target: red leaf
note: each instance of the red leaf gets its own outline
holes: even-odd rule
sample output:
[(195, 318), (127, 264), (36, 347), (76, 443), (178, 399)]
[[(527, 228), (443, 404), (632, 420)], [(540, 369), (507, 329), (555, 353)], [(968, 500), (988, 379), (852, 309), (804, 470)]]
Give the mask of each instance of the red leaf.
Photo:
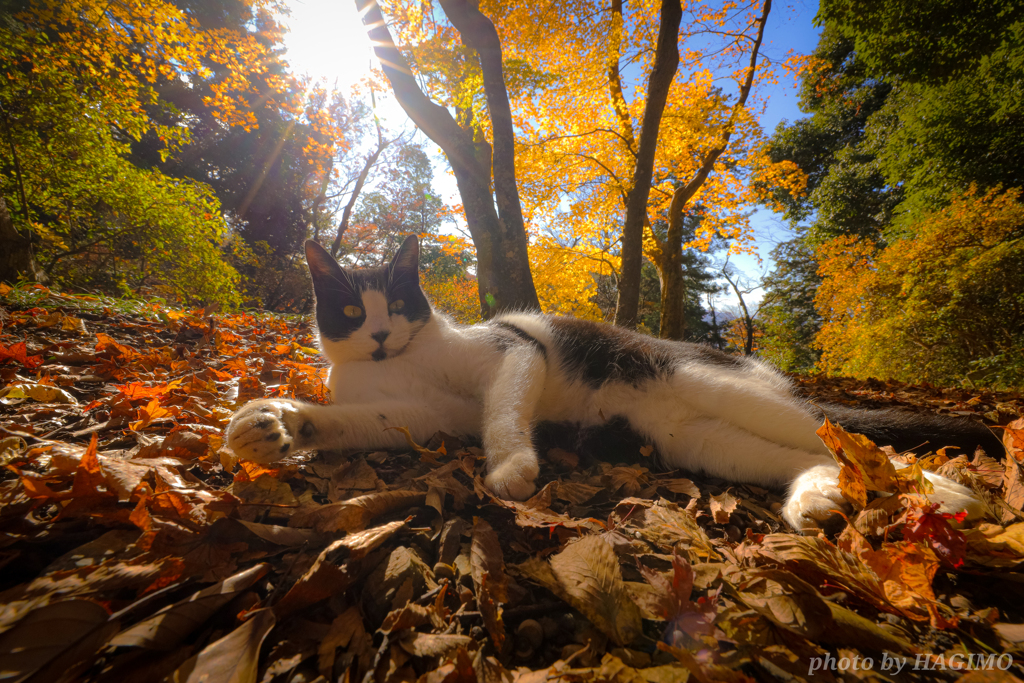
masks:
[(30, 370), (34, 370), (41, 366), (44, 361), (41, 355), (31, 356), (27, 355), (27, 346), (25, 342), (20, 342), (7, 347), (0, 343), (0, 362), (11, 360), (18, 362)]

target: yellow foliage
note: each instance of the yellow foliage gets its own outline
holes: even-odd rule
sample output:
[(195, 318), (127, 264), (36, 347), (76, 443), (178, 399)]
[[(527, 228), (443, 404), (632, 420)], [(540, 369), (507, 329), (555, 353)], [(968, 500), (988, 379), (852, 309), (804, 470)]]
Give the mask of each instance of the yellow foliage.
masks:
[(422, 286), (433, 306), (458, 322), (464, 324), (474, 324), (482, 320), (481, 309), (476, 281), (465, 276), (461, 275), (449, 278), (439, 277), (427, 271), (421, 279)]
[[(590, 317), (599, 315), (586, 293), (594, 291), (592, 272), (610, 273), (618, 267), (619, 239), (635, 164), (640, 127), (646, 103), (646, 77), (650, 74), (660, 19), (660, 4), (649, 0), (625, 5), (620, 15), (603, 3), (580, 0), (558, 3), (500, 2), (484, 0), (480, 10), (493, 21), (500, 37), (516, 135), (516, 171), (524, 215), (533, 239), (530, 256), (539, 297), (545, 309)], [(680, 31), (680, 67), (670, 91), (661, 127), (647, 214), (651, 224), (665, 219), (675, 186), (692, 178), (732, 117), (735, 98), (728, 98), (712, 67), (733, 63), (750, 47), (744, 40), (731, 41), (716, 58), (706, 54), (708, 31), (749, 31), (758, 3), (741, 6), (696, 2), (683, 2), (684, 15), (690, 18)], [(690, 205), (701, 204), (705, 217), (691, 246), (707, 250), (716, 235), (729, 241), (734, 251), (754, 251), (749, 209), (766, 198), (752, 190), (748, 178), (755, 173), (766, 185), (781, 184), (799, 195), (806, 178), (792, 163), (772, 164), (766, 153), (764, 136), (753, 109), (739, 110), (731, 143)], [(490, 125), (483, 96), (480, 73), (473, 54), (464, 48), (453, 28), (412, 0), (394, 0), (387, 8), (399, 44), (406, 46), (428, 92), (440, 103), (455, 108), (457, 120), (488, 138)], [(775, 82), (775, 66), (760, 64), (755, 79), (760, 84)], [(618, 71), (629, 65), (629, 72), (644, 74), (637, 84), (619, 82)], [(649, 232), (644, 251), (657, 262), (658, 243)], [(730, 76), (739, 83), (746, 71), (742, 68)]]
[(616, 259), (599, 250), (591, 249), (571, 249), (563, 246), (553, 239), (545, 236), (534, 240), (530, 245), (529, 252), (532, 272), (542, 310), (549, 313), (599, 321), (603, 319), (602, 311), (591, 301), (597, 290), (594, 273), (609, 274), (619, 266)]
[(1017, 386), (1024, 380), (1024, 213), (1020, 189), (980, 193), (973, 187), (943, 209), (924, 216), (911, 230), (913, 236), (885, 246), (856, 241), (853, 237), (839, 238), (823, 245), (818, 251), (819, 273), (824, 277), (815, 302), (824, 322), (816, 342), (823, 352), (820, 365), (826, 372), (860, 377), (896, 378), (905, 381), (949, 382), (966, 379), (983, 384)]

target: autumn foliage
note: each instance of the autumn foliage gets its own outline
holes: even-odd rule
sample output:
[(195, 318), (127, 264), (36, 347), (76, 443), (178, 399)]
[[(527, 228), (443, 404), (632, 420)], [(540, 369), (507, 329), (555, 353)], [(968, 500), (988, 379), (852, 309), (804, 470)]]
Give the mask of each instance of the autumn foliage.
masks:
[(820, 365), (825, 371), (853, 376), (950, 383), (966, 380), (994, 386), (1019, 386), (1024, 379), (1024, 360), (1021, 343), (1024, 333), (1024, 210), (1019, 189), (980, 191), (971, 188), (944, 209), (925, 213), (910, 226), (907, 237), (883, 246), (851, 237), (838, 238), (821, 246), (818, 253), (822, 282), (817, 295), (817, 308), (824, 321), (817, 343), (823, 351)]
[[(784, 493), (681, 472), (656, 472), (649, 448), (623, 449), (605, 463), (555, 446), (545, 450), (538, 494), (524, 503), (498, 500), (483, 486), (484, 458), (479, 447), (444, 434), (393, 452), (299, 454), (270, 468), (239, 461), (223, 445), (222, 429), (234, 410), (253, 398), (283, 396), (323, 403), (325, 374), (308, 324), (298, 319), (170, 309), (157, 304), (65, 295), (40, 287), (13, 289), (0, 289), (0, 520), (6, 533), (0, 553), (0, 666), (25, 680), (70, 681), (232, 680), (250, 683), (297, 671), (331, 680), (578, 681), (744, 681), (806, 676), (813, 658), (890, 655), (937, 670), (963, 651), (985, 656), (1018, 651), (1022, 596), (1014, 571), (1024, 565), (1024, 440), (1023, 403), (1011, 395), (878, 384), (875, 389), (820, 378), (803, 386), (823, 399), (969, 412), (1004, 427), (1005, 463), (982, 454), (903, 456), (900, 470), (877, 445), (828, 423), (820, 432), (843, 469), (843, 491), (853, 505), (848, 524), (836, 537), (794, 535), (777, 518)], [(937, 471), (975, 488), (987, 501), (987, 518), (965, 526), (955, 515), (940, 514), (921, 495), (923, 470)]]

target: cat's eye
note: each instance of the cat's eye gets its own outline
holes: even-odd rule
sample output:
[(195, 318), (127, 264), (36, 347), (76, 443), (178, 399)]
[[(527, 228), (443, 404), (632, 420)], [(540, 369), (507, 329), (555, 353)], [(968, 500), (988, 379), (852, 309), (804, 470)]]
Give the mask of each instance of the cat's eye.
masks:
[(395, 313), (401, 311), (404, 307), (404, 301), (399, 299), (391, 302), (388, 307), (390, 312)]
[(351, 305), (347, 305), (343, 311), (346, 316), (350, 318), (358, 318), (362, 316), (363, 312), (361, 308), (357, 306)]

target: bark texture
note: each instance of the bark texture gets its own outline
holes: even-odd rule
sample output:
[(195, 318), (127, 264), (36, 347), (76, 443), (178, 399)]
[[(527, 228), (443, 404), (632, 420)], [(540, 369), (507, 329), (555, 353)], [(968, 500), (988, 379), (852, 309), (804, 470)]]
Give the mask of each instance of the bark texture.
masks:
[[(662, 4), (660, 26), (655, 59), (648, 85), (648, 90), (633, 176), (627, 199), (626, 213), (622, 236), (621, 263), (615, 321), (618, 326), (636, 328), (639, 304), (642, 260), (643, 231), (647, 216), (647, 206), (652, 182), (654, 162), (661, 122), (669, 91), (679, 64), (678, 35), (682, 12), (679, 0), (666, 0)], [(609, 69), (613, 98), (616, 92), (621, 93), (621, 85), (617, 83), (618, 69), (616, 63), (615, 70)], [(616, 4), (621, 15), (621, 3)]]
[(451, 164), (463, 202), (468, 227), (477, 251), (477, 272), (482, 316), (488, 318), (503, 310), (539, 310), (539, 303), (529, 267), (526, 235), (515, 178), (513, 132), (510, 108), (502, 70), (500, 43), (493, 25), (473, 4), (462, 0), (442, 1), (442, 7), (458, 30), (465, 44), (478, 52), (483, 72), (485, 93), (495, 138), (494, 152), (487, 142), (475, 139), (474, 130), (461, 127), (449, 111), (426, 96), (416, 83), (407, 60), (396, 47), (377, 3), (372, 0), (356, 0), (356, 5), (374, 45), (374, 50), (401, 106), (421, 130), (442, 148)]
[(12, 217), (2, 196), (0, 196), (0, 282), (15, 283), (21, 275), (37, 282), (47, 282), (48, 278), (35, 261), (30, 240), (15, 229)]
[(740, 90), (740, 96), (733, 108), (730, 118), (723, 130), (717, 144), (708, 152), (694, 177), (685, 185), (676, 189), (673, 195), (669, 211), (669, 226), (659, 270), (663, 271), (661, 308), (660, 337), (671, 339), (683, 339), (685, 332), (684, 304), (686, 295), (682, 267), (683, 211), (710, 174), (716, 161), (726, 149), (731, 138), (737, 117), (745, 106), (752, 85), (758, 55), (771, 5), (771, 0), (765, 0), (750, 58), (749, 66)]

